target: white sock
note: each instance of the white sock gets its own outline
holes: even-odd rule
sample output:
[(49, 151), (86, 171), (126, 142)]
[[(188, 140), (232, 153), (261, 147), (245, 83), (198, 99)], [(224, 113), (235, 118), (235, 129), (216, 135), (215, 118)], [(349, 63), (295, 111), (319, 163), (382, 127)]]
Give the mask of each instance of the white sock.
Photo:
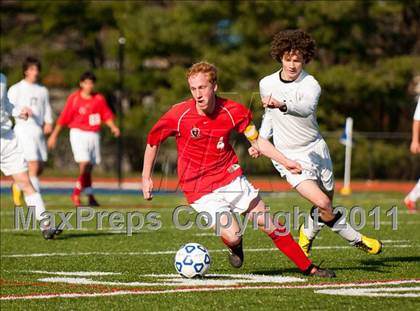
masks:
[(414, 202), (416, 202), (420, 197), (420, 178), (417, 183), (407, 196), (408, 199)]
[(40, 193), (40, 184), (39, 180), (37, 176), (29, 176), (31, 183), (33, 186), (36, 192)]
[(346, 240), (352, 245), (354, 245), (359, 242), (361, 241), (362, 235), (357, 231), (349, 225), (344, 217), (341, 217), (341, 213), (340, 215), (341, 219), (338, 221), (336, 221), (332, 227), (328, 224), (331, 228), (332, 231), (338, 234)]
[(323, 223), (318, 222), (317, 227), (315, 224), (314, 220), (311, 216), (307, 217), (307, 223), (304, 222), (304, 229), (303, 229), (305, 234), (309, 240), (313, 240), (321, 230), (324, 225)]
[(86, 194), (87, 195), (92, 195), (93, 193), (93, 188), (91, 187), (86, 187), (84, 190), (84, 191)]
[[(46, 211), (44, 202), (40, 194), (41, 193), (36, 192), (30, 195), (25, 195), (25, 201), (28, 208), (30, 207), (34, 207), (35, 209), (35, 216), (36, 220), (40, 221), (44, 218), (40, 215)], [(44, 224), (44, 227), (46, 227), (47, 224)], [(40, 228), (43, 229), (45, 229), (44, 228)]]

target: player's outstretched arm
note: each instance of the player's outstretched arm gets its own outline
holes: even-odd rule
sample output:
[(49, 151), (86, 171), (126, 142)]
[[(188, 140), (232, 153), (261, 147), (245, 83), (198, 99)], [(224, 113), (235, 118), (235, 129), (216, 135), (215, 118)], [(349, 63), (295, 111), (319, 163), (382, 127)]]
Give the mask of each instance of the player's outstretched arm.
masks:
[(286, 157), (278, 150), (266, 139), (260, 136), (256, 129), (254, 124), (250, 124), (245, 130), (244, 133), (253, 148), (255, 149), (260, 153), (284, 166), (289, 171), (294, 174), (300, 174), (302, 171), (302, 167), (298, 162), (290, 160)]
[(153, 182), (151, 176), (152, 176), (153, 168), (157, 154), (158, 150), (158, 146), (152, 146), (149, 144), (147, 144), (144, 156), (144, 161), (142, 175), (142, 187), (144, 199), (148, 200), (152, 200), (153, 196), (152, 194), (153, 188)]
[(293, 174), (300, 174), (302, 171), (302, 167), (298, 162), (291, 160), (286, 157), (278, 150), (266, 139), (259, 136), (256, 140), (250, 141), (252, 146), (265, 156), (277, 162), (282, 165)]

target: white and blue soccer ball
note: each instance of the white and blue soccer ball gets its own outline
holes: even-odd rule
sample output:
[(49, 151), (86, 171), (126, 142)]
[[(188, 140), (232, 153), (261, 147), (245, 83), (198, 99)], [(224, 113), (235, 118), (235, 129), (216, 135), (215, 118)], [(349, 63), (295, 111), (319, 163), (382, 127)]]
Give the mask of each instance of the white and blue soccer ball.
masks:
[(187, 278), (191, 278), (204, 276), (209, 269), (210, 268), (211, 260), (208, 250), (203, 246), (197, 243), (189, 243), (182, 246), (177, 252), (175, 258), (175, 267), (178, 273), (182, 276)]

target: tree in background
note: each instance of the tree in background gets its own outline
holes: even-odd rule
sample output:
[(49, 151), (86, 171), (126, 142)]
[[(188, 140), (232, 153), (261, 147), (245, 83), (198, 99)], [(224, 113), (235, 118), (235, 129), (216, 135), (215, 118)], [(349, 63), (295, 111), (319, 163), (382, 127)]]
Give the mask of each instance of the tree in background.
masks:
[[(317, 42), (318, 54), (315, 61), (308, 66), (308, 71), (315, 74), (323, 89), (318, 113), (321, 130), (336, 130), (343, 125), (345, 117), (353, 116), (356, 131), (409, 131), (409, 119), (414, 108), (414, 95), (410, 90), (410, 84), (420, 73), (420, 8), (415, 1), (325, 1), (209, 1), (191, 2), (159, 1), (1, 1), (1, 69), (8, 74), (11, 84), (21, 76), (20, 64), (22, 59), (29, 54), (42, 58), (45, 67), (43, 81), (50, 88), (68, 92), (76, 86), (77, 78), (85, 69), (93, 69), (99, 78), (98, 89), (106, 95), (111, 103), (114, 99), (118, 78), (117, 66), (118, 38), (122, 33), (126, 38), (126, 60), (125, 95), (130, 104), (125, 119), (125, 151), (133, 169), (140, 168), (145, 135), (158, 116), (171, 105), (189, 96), (184, 74), (185, 70), (191, 63), (203, 59), (217, 64), (221, 71), (219, 91), (253, 108), (258, 122), (262, 113), (256, 92), (258, 80), (276, 67), (269, 53), (271, 39), (277, 31), (289, 28), (301, 28), (311, 33)], [(413, 177), (404, 175), (402, 168), (388, 176), (381, 172), (383, 162), (392, 167), (410, 159), (409, 155), (400, 155), (394, 146), (381, 147), (383, 143), (377, 142), (376, 150), (384, 150), (401, 156), (374, 160), (373, 177)], [(270, 171), (268, 161), (249, 162), (245, 155), (244, 160), (250, 172)], [(370, 148), (361, 143), (355, 151), (355, 166), (359, 160), (362, 168)], [(174, 162), (174, 156), (162, 150), (160, 164)], [(340, 159), (341, 153), (339, 145), (331, 147), (334, 159)], [(238, 154), (246, 146), (244, 141), (237, 141)], [(356, 176), (367, 177), (365, 171), (355, 169)], [(341, 173), (340, 161), (335, 161), (337, 175)]]

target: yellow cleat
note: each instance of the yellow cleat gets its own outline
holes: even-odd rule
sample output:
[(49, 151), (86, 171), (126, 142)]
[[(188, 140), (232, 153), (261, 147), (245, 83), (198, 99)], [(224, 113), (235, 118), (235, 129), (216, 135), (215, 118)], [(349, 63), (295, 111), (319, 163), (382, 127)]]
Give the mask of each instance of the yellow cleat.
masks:
[(13, 201), (15, 206), (23, 206), (23, 201), (22, 192), (18, 187), (17, 185), (13, 183), (12, 186), (12, 195)]
[(311, 248), (312, 246), (312, 240), (309, 240), (307, 236), (305, 235), (304, 230), (304, 224), (302, 224), (299, 229), (299, 239), (298, 243), (301, 248), (307, 257), (309, 257)]
[(370, 254), (376, 255), (380, 253), (382, 249), (382, 242), (376, 239), (365, 237), (367, 236), (362, 235), (362, 240), (354, 245), (356, 246), (356, 247)]

